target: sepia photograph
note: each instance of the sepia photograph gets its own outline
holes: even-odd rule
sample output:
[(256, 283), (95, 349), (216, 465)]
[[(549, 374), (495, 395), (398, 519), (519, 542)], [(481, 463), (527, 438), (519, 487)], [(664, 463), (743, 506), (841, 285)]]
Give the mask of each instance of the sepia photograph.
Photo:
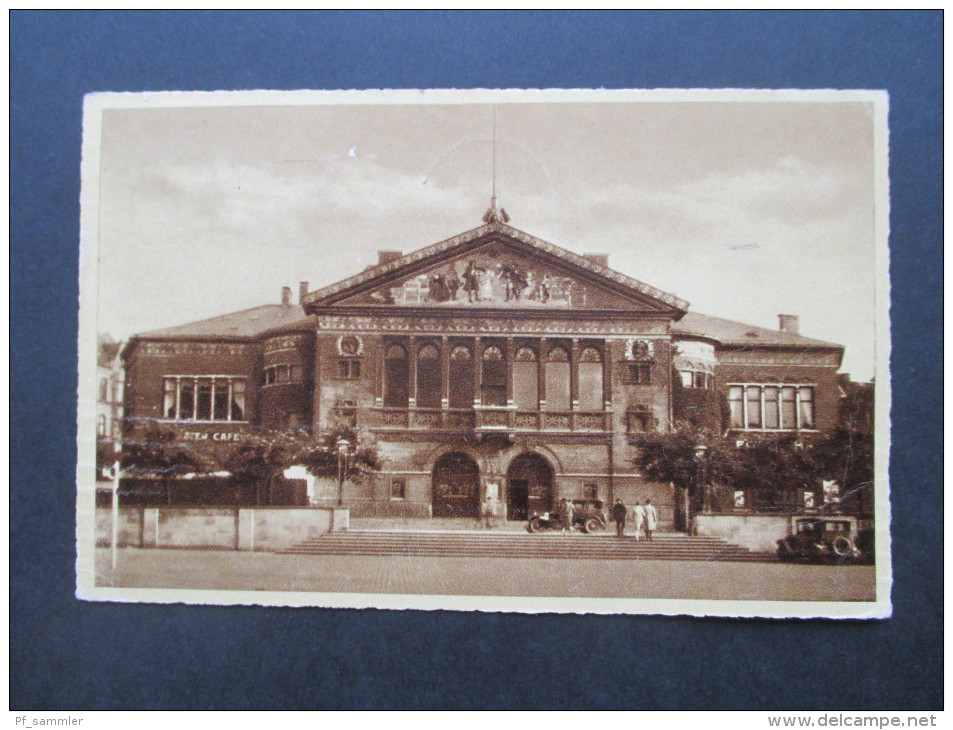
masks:
[(85, 97), (82, 159), (77, 494), (77, 597), (100, 601), (520, 612), (882, 619), (891, 615), (888, 214), (886, 93), (869, 91), (404, 90), (368, 91), (101, 93)]

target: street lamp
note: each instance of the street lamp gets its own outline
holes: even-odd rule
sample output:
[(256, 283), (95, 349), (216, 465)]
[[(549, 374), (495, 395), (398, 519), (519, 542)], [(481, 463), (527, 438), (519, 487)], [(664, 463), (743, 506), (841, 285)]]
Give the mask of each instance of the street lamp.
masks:
[(339, 484), (338, 499), (338, 506), (343, 506), (343, 486), (349, 467), (349, 462), (351, 454), (351, 444), (347, 439), (343, 437), (336, 442), (338, 466), (338, 480)]

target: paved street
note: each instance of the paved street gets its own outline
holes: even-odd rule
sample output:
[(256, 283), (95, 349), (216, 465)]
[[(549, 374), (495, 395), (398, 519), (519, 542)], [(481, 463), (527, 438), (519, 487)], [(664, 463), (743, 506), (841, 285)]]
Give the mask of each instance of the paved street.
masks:
[(875, 599), (875, 568), (871, 566), (845, 566), (639, 560), (541, 560), (510, 558), (444, 558), (292, 555), (248, 552), (199, 550), (123, 549), (119, 551), (117, 572), (112, 573), (109, 549), (96, 550), (97, 585), (136, 588), (157, 588), (355, 593), (438, 594), (482, 596), (554, 596), (561, 597), (795, 601), (871, 601)]

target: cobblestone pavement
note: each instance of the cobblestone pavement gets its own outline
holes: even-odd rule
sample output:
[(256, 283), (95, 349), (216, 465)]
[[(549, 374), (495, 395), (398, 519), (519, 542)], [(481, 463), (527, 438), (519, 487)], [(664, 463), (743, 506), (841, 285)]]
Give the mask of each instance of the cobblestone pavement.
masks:
[(721, 563), (694, 561), (543, 560), (502, 558), (448, 558), (285, 555), (271, 553), (204, 550), (120, 549), (116, 573), (111, 570), (109, 549), (96, 550), (96, 586), (109, 587), (353, 593), (378, 593), (477, 596), (504, 596), (795, 601), (875, 601), (875, 568), (871, 566), (840, 566), (767, 563)]

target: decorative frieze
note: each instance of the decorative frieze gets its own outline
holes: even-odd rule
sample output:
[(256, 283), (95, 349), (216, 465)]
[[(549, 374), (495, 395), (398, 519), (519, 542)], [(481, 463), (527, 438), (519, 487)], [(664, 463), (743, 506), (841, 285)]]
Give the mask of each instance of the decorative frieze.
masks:
[(254, 345), (249, 344), (227, 343), (180, 342), (144, 342), (140, 345), (142, 354), (153, 356), (195, 356), (199, 355), (220, 356), (243, 356), (253, 353)]
[(542, 336), (569, 335), (587, 336), (606, 335), (631, 335), (636, 329), (639, 334), (654, 335), (665, 335), (666, 322), (650, 320), (636, 323), (611, 319), (597, 319), (577, 320), (470, 317), (449, 318), (347, 315), (323, 315), (318, 318), (318, 328), (325, 331), (372, 332), (394, 334), (458, 334), (537, 335)]
[(734, 350), (721, 351), (717, 353), (718, 364), (726, 365), (771, 366), (769, 365), (816, 367), (830, 367), (837, 368), (840, 364), (840, 357), (838, 352), (799, 349), (791, 352), (760, 349)]
[(305, 336), (299, 334), (295, 335), (285, 335), (268, 339), (264, 345), (264, 352), (267, 353), (280, 350), (300, 348), (305, 342)]

